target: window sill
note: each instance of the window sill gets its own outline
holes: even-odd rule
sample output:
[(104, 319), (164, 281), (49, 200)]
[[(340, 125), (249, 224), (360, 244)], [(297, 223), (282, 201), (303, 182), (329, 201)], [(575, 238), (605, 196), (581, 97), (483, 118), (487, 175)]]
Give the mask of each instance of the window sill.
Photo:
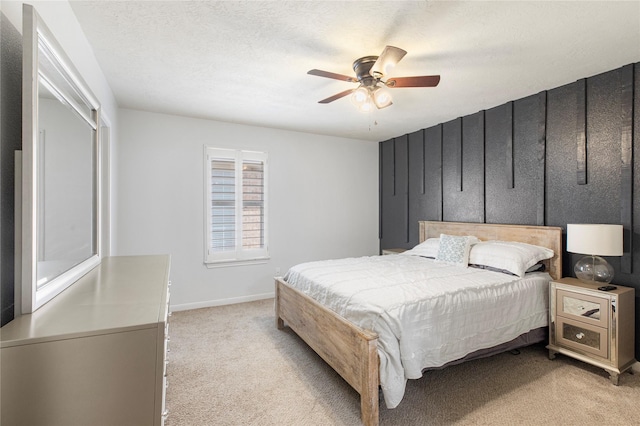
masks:
[(270, 259), (270, 257), (260, 257), (262, 258), (250, 259), (229, 260), (209, 261), (205, 261), (204, 263), (207, 269), (220, 268), (227, 267), (244, 266), (251, 265), (266, 264)]

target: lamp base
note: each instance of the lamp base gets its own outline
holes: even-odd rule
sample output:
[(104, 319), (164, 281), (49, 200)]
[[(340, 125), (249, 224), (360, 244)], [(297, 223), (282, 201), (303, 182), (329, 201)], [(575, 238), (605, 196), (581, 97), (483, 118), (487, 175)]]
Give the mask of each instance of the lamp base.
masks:
[(574, 267), (574, 273), (578, 279), (586, 283), (609, 283), (613, 280), (614, 274), (614, 269), (606, 260), (599, 256), (592, 255), (590, 256), (585, 256), (576, 263)]

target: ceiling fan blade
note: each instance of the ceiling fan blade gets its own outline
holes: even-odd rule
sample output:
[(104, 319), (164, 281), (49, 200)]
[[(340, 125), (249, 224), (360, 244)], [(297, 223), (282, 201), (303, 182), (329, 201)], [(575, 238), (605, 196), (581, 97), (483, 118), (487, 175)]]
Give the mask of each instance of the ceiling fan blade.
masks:
[(397, 77), (388, 79), (385, 83), (386, 86), (390, 88), (417, 87), (434, 87), (438, 85), (440, 80), (440, 75), (434, 75), (432, 76), (425, 76), (403, 77)]
[(325, 99), (318, 102), (324, 104), (329, 103), (348, 95), (357, 89), (350, 89), (344, 91)]
[(352, 77), (340, 74), (325, 71), (316, 69), (313, 69), (309, 71), (308, 70), (307, 74), (334, 79), (350, 82), (357, 82), (358, 80), (354, 77)]
[(370, 75), (376, 78), (380, 78), (388, 74), (389, 71), (406, 55), (406, 51), (397, 47), (391, 46), (386, 46), (383, 51), (369, 71)]

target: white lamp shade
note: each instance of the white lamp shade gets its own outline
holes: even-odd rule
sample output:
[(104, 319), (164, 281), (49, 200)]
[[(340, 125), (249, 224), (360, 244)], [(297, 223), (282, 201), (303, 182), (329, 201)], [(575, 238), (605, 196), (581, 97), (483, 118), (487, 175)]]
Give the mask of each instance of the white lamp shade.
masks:
[(567, 224), (567, 252), (591, 255), (606, 256), (623, 256), (623, 225), (601, 224)]

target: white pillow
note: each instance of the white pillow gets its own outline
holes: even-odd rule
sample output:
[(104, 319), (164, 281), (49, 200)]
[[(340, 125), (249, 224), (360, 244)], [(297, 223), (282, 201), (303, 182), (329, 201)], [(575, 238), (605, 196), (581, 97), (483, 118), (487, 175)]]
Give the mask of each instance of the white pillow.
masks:
[(492, 241), (484, 241), (476, 244), (471, 248), (469, 258), (469, 264), (486, 266), (497, 269), (506, 270), (522, 278), (529, 268), (541, 261), (547, 259), (552, 258), (554, 254), (553, 250), (539, 246), (518, 242)]
[(469, 262), (469, 253), (471, 245), (478, 241), (477, 237), (469, 236), (456, 236), (441, 234), (439, 244), (438, 254), (435, 259), (449, 264), (467, 267)]
[(439, 238), (430, 238), (419, 244), (410, 250), (405, 251), (403, 254), (412, 255), (431, 258), (436, 258), (438, 253), (440, 242)]

